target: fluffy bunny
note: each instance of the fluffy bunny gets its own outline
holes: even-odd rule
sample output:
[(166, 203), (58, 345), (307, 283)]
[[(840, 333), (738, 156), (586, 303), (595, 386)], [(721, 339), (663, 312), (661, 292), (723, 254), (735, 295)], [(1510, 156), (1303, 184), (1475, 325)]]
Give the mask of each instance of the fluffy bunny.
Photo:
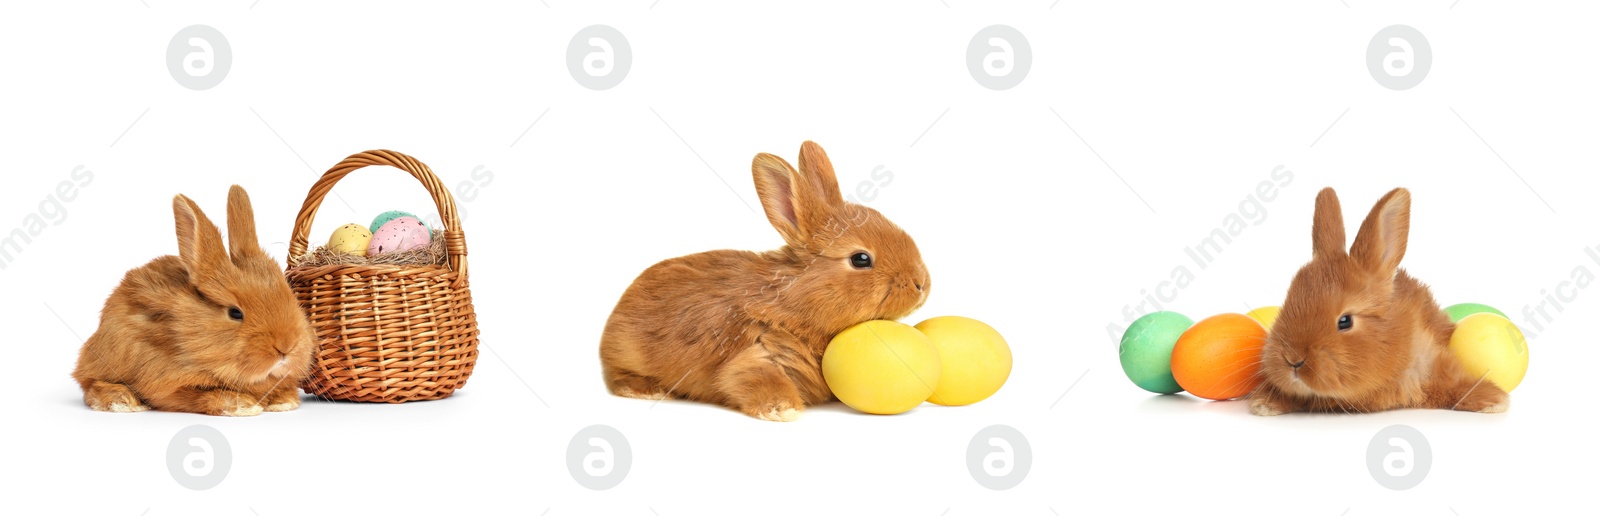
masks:
[(129, 272), (104, 305), (98, 330), (84, 343), (73, 375), (83, 390), (85, 403), (96, 411), (133, 412), (151, 409), (229, 416), (253, 416), (265, 411), (288, 411), (299, 407), (298, 385), (308, 372), (314, 340), (309, 323), (276, 262), (258, 246), (252, 207), (244, 189), (234, 185), (229, 192), (227, 219), (230, 240), (225, 248), (220, 231), (191, 200), (179, 194), (173, 201), (179, 256), (164, 256)]
[(624, 293), (605, 326), (600, 346), (604, 378), (613, 395), (649, 399), (680, 398), (724, 405), (763, 420), (793, 421), (806, 406), (833, 399), (821, 373), (821, 357), (832, 336), (855, 324), (873, 319), (899, 319), (923, 305), (931, 288), (928, 272), (911, 237), (873, 209), (843, 201), (832, 166), (822, 148), (809, 140), (801, 146), (798, 171), (779, 157), (764, 153), (755, 156), (751, 172), (767, 218), (788, 245), (767, 253), (721, 250), (668, 259), (645, 270)]
[(1250, 397), (1250, 411), (1257, 415), (1275, 415), (1291, 412), (1367, 412), (1406, 408), (1433, 408), (1494, 413), (1508, 410), (1509, 394), (1483, 378), (1469, 374), (1447, 346), (1455, 327), (1437, 304), (1428, 288), (1398, 267), (1408, 245), (1411, 194), (1406, 189), (1395, 189), (1379, 200), (1361, 226), (1350, 250), (1345, 252), (1345, 228), (1338, 199), (1332, 188), (1322, 190), (1317, 197), (1313, 228), (1313, 259), (1295, 275), (1280, 313), (1260, 354), (1262, 383)]

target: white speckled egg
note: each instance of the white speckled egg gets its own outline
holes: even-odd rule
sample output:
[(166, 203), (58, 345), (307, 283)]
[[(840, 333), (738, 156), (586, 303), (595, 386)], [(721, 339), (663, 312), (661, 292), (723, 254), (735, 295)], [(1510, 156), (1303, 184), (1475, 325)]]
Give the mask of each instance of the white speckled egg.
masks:
[(330, 236), (327, 246), (331, 250), (352, 255), (365, 256), (374, 235), (364, 226), (359, 224), (346, 224), (336, 229)]
[(368, 256), (389, 252), (396, 252), (407, 251), (428, 246), (431, 241), (431, 232), (425, 224), (416, 218), (412, 217), (398, 217), (384, 224), (373, 235), (367, 250)]

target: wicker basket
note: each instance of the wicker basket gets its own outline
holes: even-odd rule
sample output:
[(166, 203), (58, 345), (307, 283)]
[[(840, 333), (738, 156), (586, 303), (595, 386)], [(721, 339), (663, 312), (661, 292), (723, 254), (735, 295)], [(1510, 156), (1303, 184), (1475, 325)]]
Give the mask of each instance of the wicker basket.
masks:
[[(466, 383), (477, 360), (478, 328), (468, 284), (466, 247), (454, 199), (428, 166), (405, 154), (381, 149), (351, 155), (326, 172), (312, 187), (297, 217), (290, 245), (286, 277), (310, 320), (318, 342), (311, 373), (301, 388), (314, 396), (336, 400), (395, 403), (446, 398)], [(308, 237), (315, 214), (328, 192), (346, 175), (362, 167), (387, 165), (409, 172), (430, 192), (443, 222), (448, 266), (340, 265), (300, 267), (296, 261), (308, 251)]]

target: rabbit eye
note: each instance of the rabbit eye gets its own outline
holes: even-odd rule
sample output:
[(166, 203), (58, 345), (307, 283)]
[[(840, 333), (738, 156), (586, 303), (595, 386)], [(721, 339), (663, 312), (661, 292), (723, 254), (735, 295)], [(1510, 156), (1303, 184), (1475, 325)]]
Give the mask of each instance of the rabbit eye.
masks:
[(244, 317), (243, 312), (239, 308), (235, 307), (230, 307), (228, 314), (230, 318), (236, 321), (242, 321)]
[(1338, 331), (1347, 331), (1352, 327), (1353, 323), (1352, 317), (1347, 314), (1341, 316), (1338, 321)]
[(864, 269), (871, 268), (873, 263), (870, 255), (865, 252), (858, 252), (850, 257), (851, 265), (858, 269)]

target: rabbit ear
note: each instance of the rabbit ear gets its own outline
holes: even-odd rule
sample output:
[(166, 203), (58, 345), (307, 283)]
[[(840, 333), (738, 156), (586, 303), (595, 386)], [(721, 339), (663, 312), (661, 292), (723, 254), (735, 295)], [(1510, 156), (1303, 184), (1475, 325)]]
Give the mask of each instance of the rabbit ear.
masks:
[(233, 185), (229, 192), (227, 211), (228, 241), (230, 254), (236, 259), (244, 255), (257, 254), (262, 252), (256, 236), (255, 219), (251, 202), (245, 190), (238, 185)]
[(1391, 274), (1397, 270), (1406, 250), (1409, 234), (1410, 196), (1405, 188), (1396, 188), (1379, 200), (1361, 226), (1350, 252), (1351, 257), (1362, 267), (1373, 272)]
[(1316, 200), (1313, 229), (1313, 257), (1328, 257), (1341, 256), (1345, 254), (1346, 236), (1340, 203), (1335, 192), (1332, 188), (1325, 188), (1319, 192)]
[(798, 172), (780, 157), (766, 153), (760, 153), (753, 159), (752, 170), (754, 182), (766, 214), (769, 221), (789, 245), (802, 248), (806, 242), (807, 234), (802, 223), (804, 216), (801, 211), (804, 207), (799, 197), (800, 193)]
[(811, 141), (805, 141), (802, 145), (799, 161), (799, 172), (807, 179), (808, 195), (804, 196), (807, 200), (817, 200), (821, 205), (831, 209), (836, 209), (842, 207), (844, 202), (831, 162), (822, 148), (817, 144)]
[(756, 187), (769, 220), (792, 247), (806, 247), (811, 236), (827, 230), (837, 223), (832, 218), (845, 205), (831, 163), (821, 147), (813, 142), (807, 141), (801, 147), (799, 171), (777, 156), (765, 153), (759, 154), (755, 159), (752, 167)]
[(203, 272), (215, 269), (229, 260), (225, 253), (221, 236), (218, 229), (206, 216), (192, 200), (180, 194), (174, 197), (173, 205), (180, 258), (192, 276), (201, 276)]

